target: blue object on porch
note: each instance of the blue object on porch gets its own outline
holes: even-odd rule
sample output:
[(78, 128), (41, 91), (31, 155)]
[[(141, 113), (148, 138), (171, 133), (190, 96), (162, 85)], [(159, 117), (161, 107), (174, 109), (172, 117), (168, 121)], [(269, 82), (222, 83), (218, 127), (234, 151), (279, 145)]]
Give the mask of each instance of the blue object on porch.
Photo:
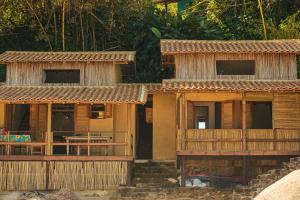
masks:
[[(10, 135), (10, 142), (31, 142), (31, 136), (29, 135)], [(2, 135), (1, 133), (0, 138), (0, 142), (8, 142), (8, 135)]]
[(194, 0), (178, 0), (178, 12), (181, 12), (185, 10), (191, 5)]

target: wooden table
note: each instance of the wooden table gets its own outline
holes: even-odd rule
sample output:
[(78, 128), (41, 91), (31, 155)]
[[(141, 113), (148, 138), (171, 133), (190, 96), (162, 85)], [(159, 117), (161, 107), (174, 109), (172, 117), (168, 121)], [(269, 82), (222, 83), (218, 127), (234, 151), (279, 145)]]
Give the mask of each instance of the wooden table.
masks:
[[(69, 155), (70, 151), (70, 145), (69, 145), (71, 141), (87, 141), (88, 145), (90, 142), (110, 142), (112, 139), (112, 137), (106, 136), (64, 136), (65, 141), (66, 139), (67, 145), (67, 155)], [(77, 155), (80, 155), (80, 146), (77, 146)], [(108, 146), (106, 146), (105, 149), (105, 155), (109, 154), (108, 153)], [(88, 155), (90, 155), (90, 147), (91, 146), (87, 145), (88, 147)]]

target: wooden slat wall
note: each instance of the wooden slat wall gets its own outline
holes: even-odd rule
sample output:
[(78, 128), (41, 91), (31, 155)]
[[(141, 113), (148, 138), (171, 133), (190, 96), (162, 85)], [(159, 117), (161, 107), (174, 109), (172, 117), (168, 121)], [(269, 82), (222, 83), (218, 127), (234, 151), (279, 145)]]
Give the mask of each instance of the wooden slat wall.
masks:
[[(187, 129), (187, 150), (192, 151), (202, 151), (206, 152), (213, 151), (227, 152), (234, 151), (243, 151), (242, 144), (242, 136), (243, 134), (241, 129)], [(246, 151), (285, 151), (289, 152), (294, 151), (300, 151), (300, 129), (296, 130), (282, 129), (246, 129)], [(296, 140), (294, 141), (282, 141), (284, 140)], [(252, 141), (254, 140), (262, 140), (260, 141)], [(282, 140), (280, 141), (273, 141), (275, 140)]]
[[(204, 139), (241, 139), (242, 137), (242, 130), (240, 129), (189, 129), (187, 132), (187, 140), (192, 140), (197, 139), (195, 140)], [(187, 150), (196, 151), (241, 151), (242, 149), (242, 144), (240, 141), (234, 142), (212, 142), (191, 141), (187, 142)]]
[(26, 85), (35, 86), (43, 84), (43, 70), (48, 69), (80, 69), (80, 85), (94, 86), (103, 85), (114, 85), (118, 81), (116, 75), (116, 68), (113, 62), (108, 62), (86, 63), (76, 62), (69, 62), (65, 63), (12, 63), (7, 65), (7, 85)]
[(37, 141), (45, 141), (45, 136), (44, 134), (47, 128), (47, 105), (41, 104), (31, 104), (30, 107), (30, 129), (34, 135), (34, 140)]
[(187, 117), (187, 128), (189, 129), (193, 129), (195, 127), (194, 116), (194, 107), (192, 102), (188, 101), (187, 102), (187, 108), (188, 112)]
[(222, 107), (221, 109), (222, 113), (221, 118), (222, 129), (229, 129), (233, 128), (233, 103), (231, 102), (223, 102), (221, 103)]
[[(120, 185), (125, 185), (127, 182), (127, 161), (89, 161), (85, 162), (57, 161), (50, 161), (48, 171), (46, 165), (46, 161), (0, 161), (0, 190), (5, 191), (9, 190), (16, 191), (43, 190), (58, 190), (62, 188), (68, 188), (72, 190), (91, 190), (110, 189), (114, 189)], [(48, 175), (49, 179), (46, 178)], [(48, 183), (48, 189), (47, 186), (47, 181)]]
[(111, 161), (77, 162), (59, 162), (51, 161), (49, 168), (49, 189), (69, 188), (72, 190), (88, 190), (107, 189), (111, 189), (115, 188), (120, 185), (125, 185), (127, 182), (127, 161)]
[(39, 111), (38, 104), (31, 104), (30, 107), (30, 120), (29, 118), (30, 129), (32, 132), (34, 136), (35, 140), (39, 141), (41, 140), (41, 136), (38, 134), (39, 126)]
[(90, 108), (89, 110), (89, 105), (79, 104), (80, 105), (75, 105), (75, 131), (89, 131), (89, 114)]
[(252, 104), (249, 102), (247, 102), (246, 105), (246, 128), (248, 129), (252, 127)]
[(281, 128), (300, 129), (300, 94), (275, 94), (274, 99), (274, 128)]
[[(267, 79), (274, 80), (287, 79), (285, 80), (291, 79), (292, 80), (297, 79), (297, 73), (296, 54), (243, 54), (221, 53), (216, 54), (175, 54), (176, 76), (177, 79), (192, 80), (196, 80), (203, 79), (207, 80), (216, 79), (238, 79), (236, 80), (245, 79)], [(255, 75), (243, 75), (239, 76), (223, 75), (216, 75), (216, 60), (256, 60)]]

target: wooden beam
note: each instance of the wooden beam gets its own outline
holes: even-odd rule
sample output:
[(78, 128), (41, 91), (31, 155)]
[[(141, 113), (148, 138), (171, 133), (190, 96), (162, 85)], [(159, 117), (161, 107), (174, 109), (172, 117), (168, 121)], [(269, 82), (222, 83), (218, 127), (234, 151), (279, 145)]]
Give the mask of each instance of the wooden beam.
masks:
[(228, 151), (224, 152), (218, 151), (207, 151), (209, 152), (201, 151), (178, 151), (176, 152), (177, 156), (293, 156), (300, 155), (300, 151)]
[(243, 94), (242, 107), (242, 148), (244, 151), (247, 150), (246, 142), (247, 138), (246, 140), (247, 135), (246, 124), (246, 99), (245, 101), (244, 96)]
[(45, 150), (46, 154), (47, 155), (52, 155), (53, 152), (52, 151), (51, 143), (53, 138), (52, 138), (53, 136), (51, 132), (52, 126), (52, 104), (50, 103), (48, 103), (47, 112), (47, 129), (46, 136), (47, 134), (46, 141), (47, 139), (46, 144), (47, 142), (46, 151)]
[(0, 157), (0, 161), (132, 161), (134, 157), (130, 156), (62, 156), (44, 156), (36, 155), (32, 156), (22, 155), (12, 155), (8, 156), (2, 155)]
[[(206, 138), (201, 139), (197, 138), (193, 138), (195, 139), (188, 139), (187, 142), (244, 142), (244, 140), (243, 139), (225, 138)], [(259, 139), (247, 139), (247, 143), (250, 142), (300, 142), (300, 138), (288, 139), (274, 139), (270, 138), (266, 139), (261, 139), (257, 138)]]
[(128, 143), (124, 142), (125, 143), (91, 143), (85, 142), (87, 143), (82, 142), (74, 143), (61, 143), (55, 142), (57, 143), (52, 143), (53, 146), (69, 146), (67, 145), (72, 146), (127, 146)]
[(187, 103), (186, 98), (186, 96), (183, 92), (182, 99), (182, 107), (181, 105), (182, 109), (182, 127), (183, 143), (183, 150), (186, 150), (187, 148), (187, 127), (186, 129), (187, 125), (187, 116), (186, 118), (187, 114), (186, 103)]
[(186, 180), (186, 176), (185, 161), (185, 156), (181, 156), (183, 157), (180, 157), (180, 166), (181, 180), (181, 187), (185, 187), (186, 186), (185, 184)]
[(132, 186), (132, 167), (133, 161), (127, 161), (127, 186)]

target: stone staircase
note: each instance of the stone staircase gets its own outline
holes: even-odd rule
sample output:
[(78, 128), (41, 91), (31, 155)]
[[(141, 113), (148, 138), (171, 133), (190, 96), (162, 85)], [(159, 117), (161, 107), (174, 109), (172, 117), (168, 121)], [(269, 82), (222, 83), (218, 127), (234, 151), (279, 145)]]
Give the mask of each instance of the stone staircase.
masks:
[(277, 181), (291, 172), (295, 170), (296, 170), (300, 169), (300, 157), (294, 157), (296, 158), (291, 158), (289, 162), (285, 162), (282, 164), (282, 168), (278, 169), (273, 169), (268, 171), (268, 172), (257, 176), (257, 178), (250, 181), (248, 185), (248, 190), (252, 191), (250, 193), (252, 197), (254, 197), (261, 192), (261, 191)]
[(158, 193), (162, 191), (162, 190), (167, 191), (171, 191), (179, 187), (178, 183), (173, 183), (168, 180), (170, 178), (177, 180), (177, 170), (175, 162), (157, 162), (147, 161), (145, 162), (137, 163), (136, 162), (134, 166), (133, 185), (132, 187), (120, 187), (118, 192), (119, 196), (118, 199), (142, 199), (147, 197), (153, 193)]
[(153, 162), (149, 161), (144, 163), (135, 163), (134, 170), (134, 174), (133, 185), (135, 186), (129, 187), (119, 187), (117, 196), (116, 200), (166, 200), (170, 199), (175, 200), (195, 200), (193, 199), (202, 200), (212, 199), (217, 200), (249, 200), (249, 198), (241, 198), (241, 195), (237, 193), (231, 189), (223, 190), (221, 191), (215, 188), (197, 188), (179, 187), (179, 183), (173, 183), (167, 180), (170, 178), (177, 180), (178, 174), (175, 162)]
[(134, 170), (135, 171), (134, 178), (134, 186), (130, 187), (119, 187), (117, 200), (149, 200), (156, 199), (163, 200), (168, 199), (189, 200), (200, 199), (207, 200), (205, 199), (226, 200), (250, 200), (252, 199), (265, 188), (277, 181), (291, 172), (300, 168), (300, 156), (295, 158), (291, 158), (289, 162), (285, 162), (282, 164), (282, 168), (269, 170), (268, 172), (260, 175), (255, 179), (251, 180), (246, 187), (241, 186), (234, 188), (222, 189), (206, 187), (208, 188), (187, 188), (179, 187), (178, 183), (172, 183), (168, 181), (168, 178), (172, 178), (176, 179), (178, 175), (177, 170), (175, 166), (175, 162), (163, 163), (156, 162), (136, 163)]

